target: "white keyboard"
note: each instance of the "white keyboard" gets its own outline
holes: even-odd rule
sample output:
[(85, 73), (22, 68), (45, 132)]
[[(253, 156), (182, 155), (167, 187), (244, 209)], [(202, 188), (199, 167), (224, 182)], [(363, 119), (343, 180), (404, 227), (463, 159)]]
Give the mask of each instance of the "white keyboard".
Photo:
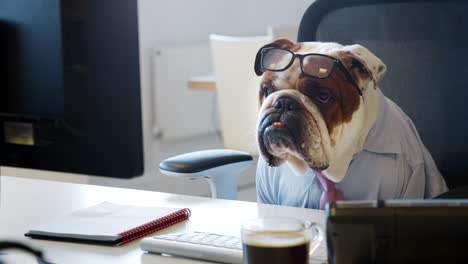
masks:
[[(189, 233), (172, 234), (149, 237), (142, 239), (140, 243), (140, 248), (151, 253), (166, 254), (186, 257), (224, 263), (243, 263), (242, 246), (241, 241), (239, 237), (223, 235), (205, 232), (193, 232)], [(327, 263), (327, 255), (325, 243), (321, 243), (309, 260), (310, 264), (320, 264)]]
[(242, 245), (239, 237), (203, 232), (190, 232), (192, 233), (173, 234), (163, 235), (145, 238), (141, 240), (140, 245), (141, 249), (153, 253), (176, 255), (181, 256), (218, 262), (227, 263), (243, 263), (242, 250)]

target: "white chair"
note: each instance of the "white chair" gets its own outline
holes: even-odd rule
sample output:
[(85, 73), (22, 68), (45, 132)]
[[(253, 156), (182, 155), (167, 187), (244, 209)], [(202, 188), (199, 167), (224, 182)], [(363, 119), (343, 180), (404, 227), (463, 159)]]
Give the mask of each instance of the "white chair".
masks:
[(272, 41), (272, 36), (238, 37), (215, 35), (210, 35), (211, 53), (216, 82), (217, 96), (222, 138), (225, 149), (199, 151), (181, 155), (164, 160), (160, 164), (160, 170), (164, 175), (193, 179), (207, 179), (210, 185), (213, 198), (232, 199), (237, 199), (237, 177), (252, 164), (253, 159), (252, 155), (258, 155), (255, 132), (258, 108), (259, 78), (255, 75), (254, 68), (255, 57), (259, 48)]
[(253, 69), (256, 53), (260, 47), (272, 41), (271, 36), (248, 37), (236, 37), (216, 35), (210, 35), (211, 54), (217, 89), (217, 98), (223, 144), (225, 148), (244, 151), (254, 155), (258, 155), (256, 143), (255, 129), (257, 120), (258, 106), (259, 78), (255, 73)]
[(298, 27), (299, 26), (295, 25), (286, 26), (288, 25), (283, 25), (281, 26), (269, 26), (267, 30), (268, 34), (268, 35), (272, 36), (273, 40), (280, 39), (284, 38), (294, 42), (296, 42), (298, 34)]

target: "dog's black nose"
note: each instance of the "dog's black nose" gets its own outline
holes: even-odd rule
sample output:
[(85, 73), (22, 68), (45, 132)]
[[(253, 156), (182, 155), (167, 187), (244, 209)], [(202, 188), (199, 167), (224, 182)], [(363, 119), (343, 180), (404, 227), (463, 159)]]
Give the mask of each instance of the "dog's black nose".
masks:
[(290, 111), (299, 109), (300, 107), (299, 103), (297, 103), (297, 101), (289, 97), (282, 97), (278, 99), (277, 100), (272, 107), (274, 107), (279, 110), (286, 111)]

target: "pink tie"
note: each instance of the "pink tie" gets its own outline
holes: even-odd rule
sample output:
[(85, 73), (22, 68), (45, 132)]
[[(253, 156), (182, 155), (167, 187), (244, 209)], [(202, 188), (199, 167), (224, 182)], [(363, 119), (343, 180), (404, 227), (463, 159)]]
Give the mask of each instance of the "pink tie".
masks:
[(335, 183), (330, 180), (323, 175), (321, 171), (314, 171), (322, 186), (323, 190), (320, 201), (320, 209), (325, 209), (325, 205), (328, 203), (335, 202), (333, 201), (343, 200), (343, 196), (342, 193), (335, 188)]

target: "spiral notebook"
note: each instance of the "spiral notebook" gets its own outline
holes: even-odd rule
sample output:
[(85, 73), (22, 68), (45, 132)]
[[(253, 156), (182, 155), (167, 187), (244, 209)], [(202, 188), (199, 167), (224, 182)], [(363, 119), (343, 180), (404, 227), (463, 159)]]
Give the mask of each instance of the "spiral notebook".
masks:
[(47, 223), (32, 228), (25, 236), (33, 238), (97, 244), (120, 245), (127, 243), (188, 219), (191, 213), (189, 209), (158, 207), (145, 207), (115, 204), (107, 202), (104, 202), (97, 205), (79, 210), (57, 218)]

